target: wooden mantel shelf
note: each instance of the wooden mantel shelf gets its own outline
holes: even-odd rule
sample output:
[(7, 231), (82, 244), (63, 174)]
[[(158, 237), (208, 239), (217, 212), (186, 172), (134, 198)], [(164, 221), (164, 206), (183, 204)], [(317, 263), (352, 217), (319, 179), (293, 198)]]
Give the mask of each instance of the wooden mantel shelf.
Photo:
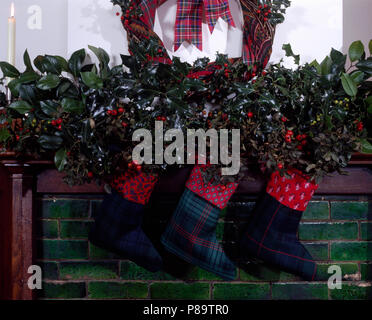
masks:
[[(89, 184), (81, 186), (70, 187), (63, 182), (64, 173), (59, 173), (54, 167), (53, 161), (48, 160), (22, 159), (16, 158), (14, 153), (2, 153), (0, 157), (0, 299), (25, 300), (30, 300), (34, 298), (33, 293), (28, 287), (27, 283), (29, 266), (33, 264), (34, 259), (33, 224), (34, 201), (35, 195), (39, 193), (56, 194), (99, 194), (104, 193), (103, 187), (95, 184)], [(324, 179), (316, 194), (321, 195), (372, 195), (372, 155), (355, 154), (347, 170), (348, 175), (336, 175)], [(170, 194), (181, 193), (189, 174), (190, 169), (181, 169), (170, 172), (160, 180), (155, 192)], [(263, 190), (266, 181), (259, 175), (254, 181), (244, 181), (239, 185), (238, 194), (256, 194)]]

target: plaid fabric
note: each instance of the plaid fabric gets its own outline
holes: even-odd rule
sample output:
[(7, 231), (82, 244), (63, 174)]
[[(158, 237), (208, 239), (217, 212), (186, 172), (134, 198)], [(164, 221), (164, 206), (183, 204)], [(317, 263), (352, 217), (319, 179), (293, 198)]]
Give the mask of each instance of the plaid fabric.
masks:
[(152, 244), (141, 228), (143, 216), (143, 206), (124, 199), (119, 194), (114, 191), (111, 195), (106, 195), (101, 207), (100, 211), (95, 218), (95, 222), (92, 226), (89, 233), (89, 241), (97, 246), (113, 252), (121, 256), (122, 258), (131, 260), (140, 266), (152, 272), (158, 271), (162, 269), (162, 258)]
[(193, 44), (202, 51), (202, 26), (203, 12), (205, 12), (208, 25), (211, 32), (213, 32), (215, 24), (220, 17), (233, 27), (235, 26), (230, 10), (228, 0), (178, 0), (177, 5), (177, 12), (175, 28), (174, 51), (177, 51), (184, 41), (188, 41)]
[(217, 241), (215, 232), (220, 212), (220, 210), (187, 189), (186, 189), (171, 220), (162, 236), (161, 241), (167, 250), (188, 262), (218, 275), (224, 279), (228, 280), (232, 280), (236, 278), (236, 268), (225, 254), (222, 248)]
[(243, 236), (240, 244), (241, 258), (249, 260), (250, 257), (255, 257), (280, 268), (288, 272), (296, 274), (307, 280), (311, 281), (315, 280), (317, 268), (316, 264), (311, 256), (305, 248), (299, 241), (297, 237), (298, 226), (302, 216), (302, 212), (294, 210), (283, 205), (270, 195), (266, 193), (264, 197), (256, 207), (251, 217), (248, 227)]
[(143, 15), (141, 16), (141, 20), (148, 28), (152, 29), (154, 28), (154, 24), (156, 11), (157, 8), (167, 1), (168, 0), (140, 0), (138, 4), (142, 11)]

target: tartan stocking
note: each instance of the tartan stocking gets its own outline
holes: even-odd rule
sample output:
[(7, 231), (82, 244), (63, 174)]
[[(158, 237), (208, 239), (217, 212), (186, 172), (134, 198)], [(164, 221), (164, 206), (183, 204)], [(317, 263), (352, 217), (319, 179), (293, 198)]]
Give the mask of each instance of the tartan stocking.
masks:
[(296, 274), (311, 282), (315, 279), (317, 267), (312, 257), (298, 239), (297, 234), (298, 227), (302, 216), (318, 185), (309, 181), (301, 172), (291, 168), (288, 172), (292, 179), (282, 178), (278, 172), (273, 173), (267, 188), (263, 199), (257, 205), (253, 213), (247, 229), (244, 233), (240, 244), (241, 254), (243, 258), (256, 257), (268, 263), (275, 265), (288, 272)]
[(215, 186), (205, 185), (201, 174), (202, 166), (195, 166), (186, 185), (186, 189), (171, 220), (162, 236), (161, 240), (166, 249), (177, 256), (186, 261), (218, 275), (227, 280), (232, 280), (236, 278), (236, 267), (225, 254), (221, 246), (216, 239), (216, 227), (221, 210), (226, 206), (230, 198), (238, 186), (232, 183), (226, 186)]
[(133, 174), (127, 173), (114, 181), (112, 185), (114, 190), (111, 195), (106, 195), (99, 212), (91, 229), (89, 235), (89, 241), (98, 246), (118, 254), (124, 258), (132, 261), (150, 271), (154, 272), (159, 271), (162, 267), (162, 258), (143, 231), (141, 227), (143, 216), (144, 206), (148, 201), (157, 180), (154, 176), (138, 173)]

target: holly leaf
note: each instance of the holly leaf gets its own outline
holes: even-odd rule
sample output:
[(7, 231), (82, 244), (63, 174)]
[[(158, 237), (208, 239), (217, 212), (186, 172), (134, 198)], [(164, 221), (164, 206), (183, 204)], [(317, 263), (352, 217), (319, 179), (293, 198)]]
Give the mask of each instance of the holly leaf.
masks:
[(48, 90), (56, 88), (59, 84), (60, 83), (60, 79), (57, 75), (53, 74), (48, 74), (39, 80), (36, 87), (42, 90)]
[(89, 87), (95, 89), (101, 89), (103, 86), (103, 80), (94, 72), (83, 72), (81, 73), (82, 81)]
[(370, 142), (366, 139), (361, 139), (360, 141), (361, 143), (362, 153), (368, 154), (372, 154), (372, 146)]
[(26, 72), (30, 72), (34, 71), (31, 61), (30, 57), (28, 53), (27, 49), (26, 49), (23, 56), (24, 63), (26, 67)]
[(86, 56), (86, 53), (84, 49), (82, 49), (75, 52), (71, 55), (71, 57), (68, 62), (68, 66), (74, 76), (76, 77), (78, 76), (80, 72), (84, 61)]
[(55, 154), (54, 160), (56, 167), (60, 173), (61, 172), (63, 171), (65, 166), (67, 163), (67, 153), (65, 149), (64, 148), (60, 148)]
[(283, 45), (282, 49), (286, 52), (286, 56), (289, 57), (293, 57), (295, 61), (295, 64), (299, 65), (300, 61), (300, 55), (296, 55), (294, 54), (290, 44), (283, 44)]
[(14, 110), (23, 115), (31, 111), (33, 108), (28, 102), (23, 100), (19, 100), (19, 101), (14, 102), (8, 107), (13, 110)]
[(63, 139), (62, 138), (58, 136), (46, 135), (42, 135), (38, 140), (38, 142), (43, 149), (48, 150), (58, 150), (62, 144), (63, 143)]
[(85, 107), (82, 101), (77, 100), (69, 98), (64, 98), (62, 101), (61, 105), (62, 105), (64, 111), (67, 112), (77, 113), (78, 114), (84, 112)]
[(46, 101), (41, 101), (40, 104), (41, 110), (47, 115), (51, 117), (55, 116), (58, 112), (57, 107), (58, 109), (59, 104), (51, 100), (44, 100)]

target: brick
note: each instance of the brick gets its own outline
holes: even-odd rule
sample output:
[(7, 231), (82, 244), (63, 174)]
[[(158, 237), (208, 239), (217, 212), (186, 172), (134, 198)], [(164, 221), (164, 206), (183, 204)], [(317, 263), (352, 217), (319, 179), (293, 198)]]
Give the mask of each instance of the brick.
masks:
[(362, 222), (361, 225), (361, 240), (372, 240), (372, 222)]
[(40, 262), (42, 261), (35, 263), (40, 266), (42, 270), (42, 278), (46, 280), (58, 280), (59, 278), (58, 264), (54, 262)]
[(326, 201), (314, 201), (310, 202), (306, 210), (303, 215), (303, 219), (308, 220), (325, 220), (329, 219), (329, 203)]
[(93, 222), (87, 221), (62, 221), (60, 222), (61, 230), (61, 238), (86, 238), (88, 237), (89, 229), (92, 223)]
[(265, 300), (270, 299), (270, 288), (269, 284), (214, 284), (213, 298), (219, 300)]
[(60, 262), (60, 279), (70, 279), (74, 280), (85, 279), (114, 279), (118, 278), (118, 262), (96, 262), (86, 261), (82, 262)]
[(312, 255), (313, 259), (320, 261), (329, 259), (328, 258), (328, 243), (303, 243), (305, 247), (309, 252)]
[(362, 263), (360, 267), (361, 271), (361, 279), (365, 281), (372, 281), (372, 263)]
[(198, 267), (194, 267), (183, 279), (184, 280), (215, 280), (219, 281), (224, 280), (215, 274), (207, 271)]
[(53, 283), (43, 282), (43, 288), (39, 294), (39, 297), (42, 298), (57, 299), (55, 298), (72, 299), (82, 298), (86, 297), (86, 287), (84, 282), (76, 283)]
[(338, 223), (318, 222), (312, 222), (310, 223), (301, 223), (299, 230), (299, 238), (302, 240), (326, 240), (349, 239), (358, 239), (358, 224), (355, 222)]
[(369, 208), (368, 202), (331, 202), (331, 213), (332, 219), (346, 220), (350, 219), (351, 220), (364, 220), (369, 218), (367, 217), (372, 215), (369, 212)]
[(142, 299), (147, 298), (148, 292), (148, 288), (146, 283), (135, 282), (135, 283), (108, 282), (91, 282), (88, 286), (89, 298), (98, 299)]
[(108, 251), (99, 247), (92, 245), (94, 244), (89, 243), (89, 255), (92, 260), (103, 260), (120, 259), (120, 257), (116, 254)]
[[(329, 278), (333, 273), (329, 274), (328, 271), (329, 267), (335, 265), (340, 267), (342, 271), (343, 278), (347, 280), (353, 280), (349, 277), (355, 275), (359, 272), (358, 265), (355, 263), (331, 263), (329, 264), (318, 264), (317, 267), (317, 276), (318, 280), (323, 281), (327, 281)], [(347, 276), (347, 278), (344, 277)]]
[(252, 281), (256, 282), (265, 281), (289, 281), (300, 280), (300, 278), (294, 275), (280, 270), (274, 267), (269, 266), (261, 264), (249, 263), (245, 268), (240, 270), (240, 281)]
[(332, 299), (339, 300), (371, 300), (372, 298), (372, 284), (370, 283), (360, 283), (358, 284), (344, 284), (342, 285), (342, 289), (338, 289), (330, 290), (330, 295)]
[(356, 261), (360, 260), (361, 261), (372, 260), (372, 242), (337, 242), (331, 244), (331, 260), (350, 261)]
[(38, 252), (39, 258), (48, 259), (84, 259), (88, 258), (88, 245), (87, 241), (73, 240), (69, 241), (65, 240), (39, 240), (37, 243), (38, 248)]
[(209, 283), (195, 283), (191, 284), (183, 283), (162, 283), (158, 282), (152, 284), (150, 288), (151, 299), (163, 299), (176, 300), (183, 299), (200, 300), (204, 300), (209, 299)]
[(272, 286), (272, 299), (277, 300), (321, 300), (328, 299), (328, 289), (327, 284), (302, 283), (301, 283), (274, 283)]
[(45, 218), (77, 218), (88, 217), (89, 213), (89, 200), (58, 200), (54, 201), (50, 200), (42, 200), (42, 216)]
[(58, 221), (54, 220), (41, 220), (37, 222), (37, 226), (36, 228), (37, 232), (37, 236), (45, 238), (52, 239), (58, 238)]
[(175, 278), (168, 274), (164, 272), (160, 272), (152, 273), (130, 261), (122, 261), (120, 264), (120, 277), (121, 279), (130, 280), (174, 280)]

